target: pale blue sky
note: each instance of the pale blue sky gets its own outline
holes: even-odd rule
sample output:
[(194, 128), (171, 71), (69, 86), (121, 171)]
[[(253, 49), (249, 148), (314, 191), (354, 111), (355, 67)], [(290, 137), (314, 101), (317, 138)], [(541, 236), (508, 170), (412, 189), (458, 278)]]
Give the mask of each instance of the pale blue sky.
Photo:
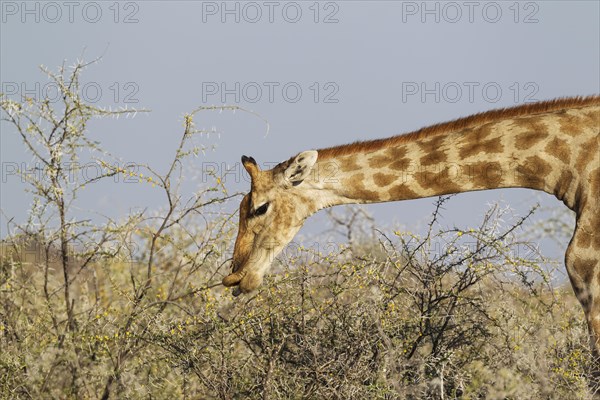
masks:
[[(103, 55), (102, 62), (88, 69), (82, 79), (103, 90), (96, 104), (115, 107), (126, 105), (150, 108), (153, 112), (128, 120), (108, 120), (92, 125), (90, 134), (121, 159), (163, 166), (170, 159), (181, 131), (182, 115), (198, 106), (222, 103), (221, 84), (228, 90), (224, 102), (254, 110), (270, 121), (270, 134), (265, 138), (264, 122), (247, 114), (199, 114), (197, 125), (220, 128), (220, 136), (211, 136), (204, 144), (218, 148), (198, 159), (198, 163), (236, 164), (242, 154), (253, 155), (260, 163), (281, 161), (302, 150), (394, 135), (434, 123), (494, 108), (519, 104), (527, 100), (599, 93), (600, 50), (599, 2), (593, 1), (481, 2), (426, 2), (399, 2), (383, 1), (291, 2), (226, 2), (184, 1), (176, 2), (76, 2), (71, 6), (57, 3), (2, 1), (0, 80), (4, 89), (44, 87), (47, 81), (37, 68), (40, 63), (53, 68), (66, 59), (70, 64), (84, 51), (87, 59)], [(444, 216), (446, 225), (478, 222), (488, 203), (502, 198), (523, 214), (538, 199), (545, 207), (561, 204), (550, 196), (524, 189), (463, 194), (453, 200)], [(126, 214), (131, 207), (159, 208), (164, 200), (146, 188), (116, 184), (82, 198), (88, 208), (115, 217)], [(383, 225), (416, 229), (432, 211), (432, 199), (365, 207)], [(3, 176), (1, 199), (3, 212), (23, 221), (27, 211), (23, 186), (16, 177)], [(17, 136), (3, 123), (0, 154), (4, 165), (30, 160)], [(323, 227), (324, 216), (314, 216), (303, 232), (316, 231)], [(247, 190), (248, 183), (229, 178), (226, 182), (230, 191)], [(549, 243), (543, 249), (547, 255), (558, 256), (562, 250)], [(422, 98), (421, 89), (431, 90)], [(5, 220), (0, 224), (4, 236)]]

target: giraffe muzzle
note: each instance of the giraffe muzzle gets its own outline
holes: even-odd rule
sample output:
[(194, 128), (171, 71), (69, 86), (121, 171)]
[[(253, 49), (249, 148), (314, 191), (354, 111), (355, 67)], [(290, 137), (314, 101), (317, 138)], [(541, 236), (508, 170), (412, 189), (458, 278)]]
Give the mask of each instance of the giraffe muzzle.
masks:
[[(246, 270), (242, 269), (238, 269), (237, 271), (230, 274), (223, 278), (222, 283), (224, 286), (229, 287), (235, 286), (240, 284), (241, 280), (243, 279), (247, 272)], [(235, 297), (241, 293), (239, 287), (239, 286), (235, 288), (234, 295)], [(239, 293), (236, 294), (236, 292), (239, 292)]]
[(240, 270), (229, 275), (224, 278), (222, 282), (224, 286), (228, 287), (235, 286), (235, 287), (232, 293), (234, 297), (238, 297), (242, 292), (242, 291), (239, 285), (241, 281), (246, 274), (246, 271)]

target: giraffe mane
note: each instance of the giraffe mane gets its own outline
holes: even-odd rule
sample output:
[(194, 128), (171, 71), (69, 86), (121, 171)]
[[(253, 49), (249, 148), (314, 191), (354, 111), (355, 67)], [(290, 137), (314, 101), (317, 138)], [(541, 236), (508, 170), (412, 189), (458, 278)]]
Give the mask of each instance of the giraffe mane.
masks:
[(359, 141), (349, 144), (321, 149), (318, 150), (320, 160), (350, 154), (371, 152), (386, 147), (396, 145), (415, 140), (423, 139), (434, 135), (462, 130), (505, 119), (554, 111), (566, 108), (579, 108), (591, 105), (600, 105), (600, 95), (593, 95), (589, 96), (582, 96), (561, 98), (511, 107), (492, 110), (445, 122), (421, 128), (415, 131), (387, 138), (367, 141)]

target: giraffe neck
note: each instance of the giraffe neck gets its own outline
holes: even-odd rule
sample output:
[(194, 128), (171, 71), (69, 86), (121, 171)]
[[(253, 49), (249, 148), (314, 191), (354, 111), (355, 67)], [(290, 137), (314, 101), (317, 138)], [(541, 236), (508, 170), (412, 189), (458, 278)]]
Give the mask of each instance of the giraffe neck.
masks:
[(600, 96), (587, 101), (589, 102), (542, 111), (523, 112), (511, 117), (499, 115), (497, 119), (482, 114), (479, 121), (467, 121), (460, 127), (461, 120), (438, 126), (428, 132), (419, 132), (387, 139), (332, 148), (319, 151), (316, 175), (309, 184), (316, 209), (341, 204), (383, 202), (421, 198), (446, 194), (498, 188), (531, 188), (553, 194), (576, 212), (581, 194), (590, 190), (590, 179), (597, 183), (600, 175), (599, 159)]

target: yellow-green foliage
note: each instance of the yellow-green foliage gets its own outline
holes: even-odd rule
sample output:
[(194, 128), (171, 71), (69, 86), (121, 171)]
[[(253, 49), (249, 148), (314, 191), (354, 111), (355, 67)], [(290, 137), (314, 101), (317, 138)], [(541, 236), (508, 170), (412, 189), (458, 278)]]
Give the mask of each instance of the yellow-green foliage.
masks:
[[(2, 309), (0, 335), (3, 398), (99, 398), (110, 381), (109, 395), (120, 398), (261, 398), (266, 394), (273, 398), (436, 398), (443, 391), (446, 398), (588, 398), (586, 372), (590, 362), (586, 331), (581, 311), (568, 286), (553, 289), (538, 278), (533, 288), (503, 274), (499, 267), (471, 278), (478, 282), (464, 290), (456, 290), (462, 274), (452, 269), (439, 276), (429, 276), (427, 286), (413, 275), (433, 259), (419, 259), (413, 270), (404, 266), (408, 259), (394, 239), (385, 249), (379, 243), (364, 243), (354, 249), (342, 245), (339, 253), (324, 255), (304, 248), (274, 266), (277, 273), (255, 294), (233, 299), (230, 290), (221, 287), (205, 288), (207, 282), (216, 282), (226, 272), (221, 255), (196, 255), (194, 261), (184, 260), (175, 244), (182, 240), (175, 231), (164, 244), (149, 293), (137, 307), (132, 281), (145, 274), (145, 264), (116, 262), (93, 263), (74, 283), (76, 325), (72, 331), (60, 328), (65, 324), (60, 277), (53, 273), (47, 286), (58, 293), (48, 300), (44, 294), (44, 261), (22, 262), (5, 246), (1, 292)], [(222, 244), (232, 239), (228, 232)]]

